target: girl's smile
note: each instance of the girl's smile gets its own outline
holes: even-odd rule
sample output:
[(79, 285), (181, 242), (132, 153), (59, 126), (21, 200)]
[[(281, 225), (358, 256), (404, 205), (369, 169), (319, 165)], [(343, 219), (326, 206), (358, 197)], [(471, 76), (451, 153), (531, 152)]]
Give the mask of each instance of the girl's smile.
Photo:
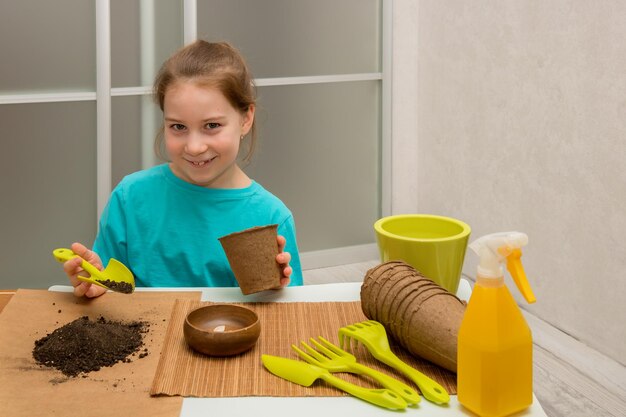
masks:
[(211, 188), (245, 188), (252, 182), (236, 163), (241, 139), (250, 130), (254, 117), (254, 105), (243, 114), (232, 106), (220, 91), (197, 83), (191, 80), (177, 82), (166, 91), (164, 99), (164, 128), (165, 146), (171, 161), (170, 166), (174, 174), (180, 178), (195, 185)]
[(205, 160), (199, 161), (195, 161), (186, 159), (192, 166), (197, 167), (202, 167), (211, 162), (217, 158), (217, 156)]

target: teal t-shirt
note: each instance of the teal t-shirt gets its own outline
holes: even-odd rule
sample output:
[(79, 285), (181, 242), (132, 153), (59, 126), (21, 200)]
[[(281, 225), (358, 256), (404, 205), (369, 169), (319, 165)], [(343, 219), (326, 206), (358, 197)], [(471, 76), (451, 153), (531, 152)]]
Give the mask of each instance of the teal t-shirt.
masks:
[(253, 180), (249, 187), (238, 189), (210, 189), (188, 183), (175, 176), (167, 163), (126, 176), (114, 190), (100, 220), (98, 233), (92, 249), (99, 255), (105, 267), (110, 258), (115, 258), (129, 267), (134, 274), (137, 286), (154, 287), (227, 287), (238, 286), (218, 238), (231, 233), (258, 226), (278, 223), (278, 234), (286, 237), (285, 251), (291, 254), (290, 265), (293, 269), (290, 285), (302, 285), (303, 281), (293, 216), (283, 202)]

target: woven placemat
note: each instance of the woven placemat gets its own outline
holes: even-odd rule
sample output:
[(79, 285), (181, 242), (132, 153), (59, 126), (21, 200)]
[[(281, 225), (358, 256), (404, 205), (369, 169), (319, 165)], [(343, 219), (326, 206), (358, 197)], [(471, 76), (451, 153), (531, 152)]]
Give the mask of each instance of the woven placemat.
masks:
[[(195, 397), (278, 396), (282, 397), (335, 396), (348, 395), (322, 381), (317, 381), (310, 387), (303, 387), (274, 376), (262, 366), (261, 354), (268, 354), (300, 360), (291, 348), (291, 344), (298, 344), (311, 338), (321, 336), (338, 345), (338, 329), (343, 326), (366, 320), (359, 302), (307, 302), (285, 303), (243, 303), (258, 314), (262, 327), (261, 335), (255, 347), (240, 355), (224, 358), (211, 357), (196, 353), (186, 344), (183, 334), (183, 323), (188, 312), (200, 306), (213, 303), (193, 300), (177, 300), (173, 308), (160, 359), (150, 392), (151, 395), (177, 395)], [(399, 358), (438, 382), (452, 394), (456, 394), (456, 375), (431, 363), (412, 356), (390, 339), (391, 348)], [(360, 344), (352, 352), (360, 363), (391, 375), (414, 387), (413, 383), (394, 370), (379, 362)], [(336, 376), (362, 386), (379, 388), (368, 379), (350, 374), (343, 373)]]

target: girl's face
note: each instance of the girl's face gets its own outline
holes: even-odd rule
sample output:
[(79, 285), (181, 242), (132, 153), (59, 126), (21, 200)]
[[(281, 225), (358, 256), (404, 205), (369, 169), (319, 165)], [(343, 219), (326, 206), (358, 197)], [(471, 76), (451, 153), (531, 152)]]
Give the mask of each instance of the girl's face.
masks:
[(164, 132), (165, 146), (171, 161), (170, 166), (174, 174), (185, 181), (200, 186), (211, 188), (244, 188), (250, 184), (250, 179), (237, 165), (236, 160), (239, 150), (241, 137), (249, 132), (254, 118), (254, 105), (244, 114), (233, 108), (221, 92), (217, 89), (200, 86), (192, 81), (179, 81), (171, 86), (165, 93), (164, 102)]

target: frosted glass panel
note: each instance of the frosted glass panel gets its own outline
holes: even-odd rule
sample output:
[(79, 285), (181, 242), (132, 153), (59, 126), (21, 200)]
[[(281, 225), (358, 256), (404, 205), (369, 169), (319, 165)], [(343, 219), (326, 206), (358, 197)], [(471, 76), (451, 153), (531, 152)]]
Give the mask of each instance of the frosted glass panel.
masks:
[(282, 199), (294, 213), (301, 252), (375, 242), (372, 225), (379, 216), (380, 186), (380, 83), (376, 81), (360, 82), (261, 88), (257, 121), (260, 127), (259, 145), (252, 162), (246, 169), (249, 175)]
[(114, 187), (124, 176), (155, 164), (154, 147), (154, 140), (157, 130), (162, 124), (161, 112), (153, 102), (151, 96), (132, 96), (128, 97), (113, 97), (112, 102), (112, 178)]
[(256, 78), (314, 75), (380, 72), (381, 5), (379, 0), (225, 0), (198, 0), (198, 29), (199, 37), (210, 41), (227, 40), (243, 51)]
[(152, 85), (153, 79), (161, 64), (172, 52), (181, 47), (183, 42), (182, 15), (182, 0), (173, 1), (169, 0), (111, 0), (111, 43), (112, 87), (146, 86)]
[(58, 247), (65, 247), (75, 241), (80, 241), (90, 246), (96, 234), (96, 122), (95, 103), (91, 102), (72, 103), (8, 105), (0, 105), (0, 124), (3, 128), (2, 151), (0, 159), (0, 189), (3, 195), (0, 207), (0, 228), (2, 235), (0, 242), (0, 264), (2, 268), (2, 288), (45, 288), (54, 284), (67, 284), (67, 279), (60, 265), (52, 258), (51, 251)]
[(0, 93), (16, 93), (57, 90), (88, 91), (95, 91), (96, 78), (95, 27), (95, 2), (82, 0), (58, 0), (52, 1), (30, 0), (8, 0), (1, 3), (0, 10), (0, 50), (2, 54), (0, 69)]
[(126, 175), (141, 169), (141, 155), (142, 151), (141, 134), (141, 106), (142, 96), (132, 96), (130, 97), (112, 97), (112, 179), (113, 187)]

